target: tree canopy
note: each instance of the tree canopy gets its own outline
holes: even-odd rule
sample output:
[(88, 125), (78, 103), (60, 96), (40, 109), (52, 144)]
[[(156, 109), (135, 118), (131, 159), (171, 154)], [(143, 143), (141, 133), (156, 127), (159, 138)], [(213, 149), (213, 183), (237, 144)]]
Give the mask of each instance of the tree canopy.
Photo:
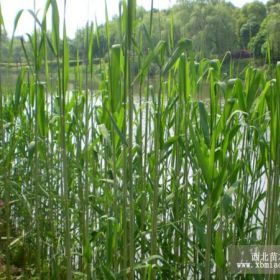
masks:
[[(245, 50), (249, 52), (255, 57), (265, 57), (269, 54), (273, 61), (280, 59), (280, 4), (279, 0), (270, 0), (266, 5), (261, 2), (257, 1), (246, 4), (240, 9), (227, 2), (212, 0), (205, 1), (205, 0), (192, 1), (188, 0), (178, 0), (176, 5), (167, 10), (158, 10), (154, 9), (153, 13), (152, 22), (153, 22), (150, 41), (143, 37), (144, 49), (148, 49), (150, 44), (156, 45), (159, 40), (164, 40), (169, 43), (169, 47), (174, 46), (183, 36), (192, 39), (195, 52), (198, 57), (207, 57), (211, 58), (224, 56), (227, 51), (232, 51)], [(96, 26), (92, 44), (94, 56), (100, 58), (105, 57), (110, 46), (114, 44), (121, 43), (124, 39), (119, 32), (120, 21), (116, 15), (110, 22)], [(74, 39), (69, 40), (70, 55), (72, 59), (76, 59), (78, 54), (81, 60), (86, 58), (85, 42), (87, 27), (78, 30)], [(150, 12), (141, 7), (137, 7), (137, 26), (136, 30), (140, 31), (146, 28), (148, 34), (151, 19)], [(15, 62), (20, 62), (25, 57), (20, 46), (20, 39), (15, 39), (14, 45), (13, 55), (11, 59)], [(6, 34), (2, 34), (2, 57), (8, 59), (9, 39)], [(110, 34), (107, 34), (106, 28), (107, 23), (109, 25)], [(135, 34), (135, 39), (139, 36)]]

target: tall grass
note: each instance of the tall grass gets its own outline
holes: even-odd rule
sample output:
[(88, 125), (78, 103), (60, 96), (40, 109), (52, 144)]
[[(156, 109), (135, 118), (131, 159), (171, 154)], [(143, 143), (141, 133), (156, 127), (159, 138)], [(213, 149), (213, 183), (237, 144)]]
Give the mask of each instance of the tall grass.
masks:
[[(5, 148), (5, 141), (4, 118), (3, 116), (4, 112), (4, 107), (3, 109), (4, 103), (4, 97), (2, 89), (2, 71), (0, 71), (0, 124), (1, 138), (0, 136), (1, 146), (0, 155), (2, 160), (1, 169), (0, 169), (2, 176), (1, 181), (2, 179), (2, 185), (6, 185), (7, 183), (7, 173), (8, 169), (5, 163), (6, 163), (4, 152)], [(5, 245), (5, 249), (4, 249), (6, 260), (6, 278), (9, 280), (11, 279), (10, 264), (10, 252), (8, 248), (10, 240), (10, 208), (5, 206), (5, 210), (4, 215), (6, 221), (5, 226), (6, 230), (1, 230), (4, 232), (0, 234), (6, 236), (6, 240), (7, 241), (1, 240), (2, 243), (4, 241)], [(4, 28), (4, 23), (2, 13), (1, 4), (0, 6), (0, 38), (2, 38), (2, 36)], [(5, 200), (8, 201), (10, 200), (9, 192), (8, 189), (2, 191), (2, 194)], [(3, 40), (0, 40), (0, 61), (1, 59), (1, 54), (2, 46), (1, 41)], [(3, 221), (0, 221), (1, 225)], [(3, 250), (3, 248), (0, 249)]]
[[(153, 15), (151, 11), (150, 26), (138, 26), (135, 20), (136, 0), (121, 1), (120, 6), (120, 42), (109, 47), (108, 60), (94, 65), (93, 40), (94, 24), (88, 23), (85, 40), (86, 48), (85, 58), (77, 56), (77, 66), (73, 69), (69, 67), (69, 53), (67, 41), (67, 22), (62, 14), (63, 32), (60, 37), (60, 17), (56, 0), (48, 0), (42, 20), (36, 17), (36, 5), (30, 15), (34, 22), (34, 33), (29, 35), (29, 41), (21, 41), (24, 50), (30, 43), (33, 53), (24, 52), (29, 66), (21, 69), (14, 89), (3, 92), (0, 79), (0, 106), (1, 154), (0, 197), (5, 203), (0, 229), (3, 252), (0, 256), (5, 270), (0, 270), (1, 276), (11, 279), (15, 268), (19, 269), (23, 279), (238, 279), (228, 272), (225, 247), (232, 244), (278, 244), (279, 203), (280, 117), (280, 64), (276, 64), (274, 76), (271, 80), (264, 71), (248, 66), (244, 76), (223, 79), (222, 61), (205, 59), (196, 62), (190, 39), (173, 42), (173, 26), (171, 17), (169, 42), (161, 41), (153, 45)], [(56, 67), (48, 67), (48, 50), (56, 57)], [(75, 81), (69, 91), (69, 71), (75, 71)], [(47, 15), (52, 13), (51, 34), (47, 33)], [(156, 67), (158, 75), (153, 80), (149, 72)], [(149, 49), (143, 49), (143, 40), (149, 41)], [(244, 276), (244, 279), (263, 279), (256, 276)], [(4, 28), (0, 12), (0, 34)], [(108, 45), (110, 31), (107, 26)], [(21, 16), (20, 11), (14, 28)]]

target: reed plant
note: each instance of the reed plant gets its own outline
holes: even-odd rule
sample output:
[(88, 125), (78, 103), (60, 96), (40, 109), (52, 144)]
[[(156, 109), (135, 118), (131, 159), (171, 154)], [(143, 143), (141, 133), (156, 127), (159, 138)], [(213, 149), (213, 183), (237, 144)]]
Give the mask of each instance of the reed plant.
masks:
[[(34, 31), (22, 45), (28, 66), (22, 66), (14, 89), (2, 91), (0, 74), (0, 153), (0, 199), (4, 201), (2, 224), (0, 230), (4, 252), (3, 261), (5, 270), (0, 272), (3, 279), (13, 279), (13, 268), (19, 268), (23, 279), (240, 279), (231, 274), (227, 266), (226, 247), (233, 244), (279, 244), (279, 222), (280, 98), (280, 64), (276, 64), (273, 78), (269, 79), (265, 71), (248, 66), (244, 76), (223, 75), (223, 61), (206, 59), (196, 61), (190, 40), (184, 38), (174, 43), (174, 29), (171, 16), (169, 42), (161, 41), (153, 45), (153, 8), (151, 12), (149, 26), (139, 25), (135, 18), (136, 0), (120, 1), (120, 36), (118, 44), (110, 45), (110, 30), (107, 16), (108, 60), (97, 65), (93, 63), (95, 56), (93, 49), (94, 23), (88, 22), (86, 30), (84, 58), (77, 55), (74, 81), (69, 88), (69, 51), (65, 13), (68, 1), (64, 0), (64, 14), (60, 16), (56, 0), (47, 0), (42, 19), (37, 18), (36, 1), (29, 17), (34, 20)], [(50, 50), (57, 63), (50, 68), (48, 54)], [(51, 33), (47, 33), (47, 16), (52, 14)], [(4, 26), (0, 8), (0, 37)], [(264, 279), (252, 274), (241, 279)], [(15, 31), (22, 14), (21, 10), (15, 20)], [(151, 76), (151, 67), (157, 71), (156, 79)], [(143, 40), (149, 42), (149, 49), (143, 49)], [(31, 45), (32, 53), (26, 52), (27, 44)], [(60, 35), (60, 22), (64, 27)], [(93, 78), (98, 71), (99, 79)]]

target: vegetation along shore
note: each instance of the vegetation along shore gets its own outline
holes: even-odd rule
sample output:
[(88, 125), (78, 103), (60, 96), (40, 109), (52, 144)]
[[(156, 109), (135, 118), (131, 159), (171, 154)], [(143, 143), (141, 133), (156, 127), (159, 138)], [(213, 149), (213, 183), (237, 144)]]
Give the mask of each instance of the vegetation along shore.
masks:
[[(155, 10), (151, 1), (151, 11), (146, 11), (137, 5), (136, 0), (120, 0), (119, 15), (110, 20), (108, 14), (104, 25), (97, 25), (93, 19), (71, 39), (67, 37), (66, 0), (62, 14), (56, 0), (46, 0), (44, 10), (39, 18), (34, 0), (34, 10), (25, 11), (34, 23), (33, 33), (20, 37), (8, 36), (0, 7), (0, 273), (0, 279), (131, 279), (167, 280), (192, 279), (280, 279), (278, 275), (235, 275), (228, 267), (227, 248), (231, 245), (279, 245), (280, 129), (280, 62), (280, 1), (254, 2), (239, 8), (222, 1), (180, 1), (169, 10)], [(19, 11), (14, 22), (15, 35), (24, 11)]]

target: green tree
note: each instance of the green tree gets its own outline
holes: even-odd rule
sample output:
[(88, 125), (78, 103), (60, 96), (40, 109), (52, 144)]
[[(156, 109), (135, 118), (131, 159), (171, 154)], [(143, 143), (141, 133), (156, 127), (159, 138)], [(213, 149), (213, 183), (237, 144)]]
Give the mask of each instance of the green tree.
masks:
[(234, 16), (235, 12), (235, 8), (230, 4), (220, 3), (214, 5), (210, 4), (206, 4), (196, 5), (189, 22), (187, 26), (188, 32), (193, 40), (194, 47), (196, 51), (200, 52), (202, 56), (209, 56), (216, 55), (221, 56), (227, 51), (235, 49), (236, 44), (237, 40), (235, 32), (236, 20)]
[(243, 48), (247, 48), (250, 41), (254, 36), (256, 36), (259, 31), (261, 25), (266, 16), (266, 8), (264, 4), (258, 1), (254, 1), (254, 2), (246, 4), (245, 4), (241, 10), (241, 16), (239, 22), (239, 29), (240, 41), (241, 45)]
[(265, 56), (269, 50), (272, 59), (275, 61), (280, 59), (280, 16), (279, 18), (280, 10), (280, 4), (276, 4), (270, 7), (269, 12), (262, 24), (259, 31), (255, 37), (251, 41), (249, 45), (251, 49), (256, 57)]
[(1, 53), (2, 63), (3, 61), (8, 62), (9, 48), (9, 39), (7, 35), (7, 32), (4, 30), (2, 30), (1, 39), (0, 37), (1, 43)]
[(269, 14), (267, 18), (267, 23), (266, 27), (267, 33), (267, 40), (266, 44), (271, 54), (271, 56), (275, 61), (279, 59), (280, 59), (280, 15), (279, 17), (280, 11), (280, 3), (276, 4)]

